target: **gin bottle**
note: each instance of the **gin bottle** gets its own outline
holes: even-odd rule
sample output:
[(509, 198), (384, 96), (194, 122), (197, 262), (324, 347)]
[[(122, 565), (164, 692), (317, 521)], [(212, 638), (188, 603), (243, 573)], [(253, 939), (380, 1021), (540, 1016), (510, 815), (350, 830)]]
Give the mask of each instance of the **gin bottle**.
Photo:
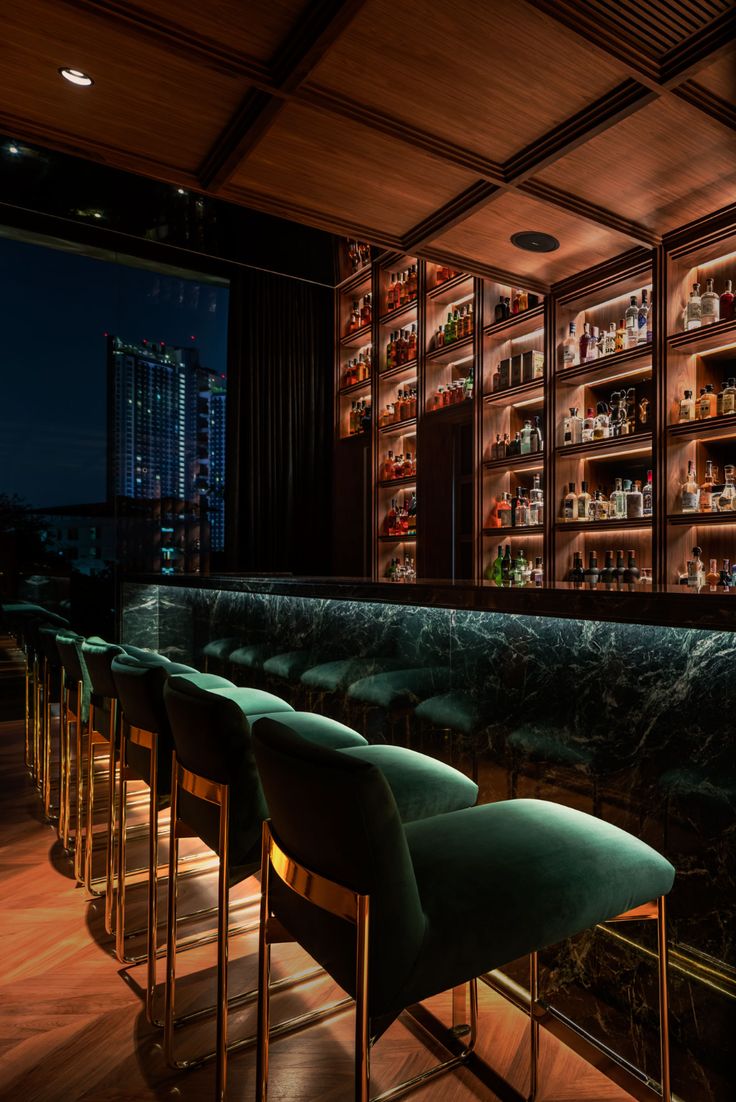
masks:
[(638, 323), (639, 311), (636, 296), (632, 295), (630, 298), (630, 304), (625, 313), (626, 341), (626, 348), (632, 348), (637, 345), (639, 321)]
[(717, 323), (719, 320), (719, 297), (714, 290), (714, 281), (711, 277), (706, 280), (706, 290), (701, 297), (701, 325), (704, 326)]
[(681, 487), (680, 497), (681, 503), (681, 511), (684, 513), (693, 513), (698, 511), (700, 492), (697, 482), (694, 461), (689, 460), (686, 478)]
[(685, 313), (685, 330), (691, 330), (701, 327), (702, 310), (700, 290), (700, 283), (694, 283), (687, 303)]

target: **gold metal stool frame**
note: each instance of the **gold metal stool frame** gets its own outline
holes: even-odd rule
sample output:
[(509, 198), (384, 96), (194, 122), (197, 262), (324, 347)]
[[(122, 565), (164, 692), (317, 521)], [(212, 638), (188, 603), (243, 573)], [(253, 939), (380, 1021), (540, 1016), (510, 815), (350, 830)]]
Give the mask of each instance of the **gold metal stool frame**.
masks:
[[(370, 896), (359, 893), (310, 870), (290, 857), (275, 840), (268, 821), (263, 826), (261, 886), (262, 892), (259, 964), (258, 1041), (256, 1079), (256, 1102), (267, 1102), (270, 1026), (270, 947), (272, 943), (293, 939), (270, 913), (270, 880), (272, 872), (301, 897), (356, 926), (355, 1102), (390, 1102), (438, 1075), (467, 1061), (474, 1049), (477, 1033), (477, 979), (470, 980), (470, 1038), (462, 1053), (436, 1065), (371, 1099), (369, 1091), (371, 1038), (369, 1034), (368, 999), (370, 921)], [(661, 1083), (658, 1090), (647, 1084), (652, 1096), (671, 1102), (668, 1019), (666, 916), (665, 897), (606, 920), (612, 922), (656, 920), (658, 929), (658, 973)], [(530, 1025), (530, 1077), (528, 1102), (535, 1102), (538, 1086), (539, 1024), (547, 1010), (539, 1001), (538, 954), (533, 951), (530, 955), (530, 994), (528, 1010)], [(491, 985), (502, 994), (506, 994), (502, 986)]]
[[(171, 813), (169, 861), (169, 875), (164, 1053), (169, 1065), (180, 1070), (192, 1069), (216, 1060), (215, 1096), (218, 1102), (223, 1102), (225, 1095), (228, 1053), (256, 1046), (256, 1034), (227, 1044), (228, 1011), (255, 1001), (258, 997), (258, 987), (228, 999), (228, 938), (231, 933), (259, 930), (260, 921), (238, 928), (229, 928), (229, 786), (197, 775), (180, 765), (174, 752), (172, 759)], [(178, 816), (178, 794), (180, 789), (199, 799), (218, 807), (219, 835), (217, 931), (217, 1007), (200, 1010), (175, 1018), (175, 990), (176, 984), (178, 852), (179, 838), (192, 834)], [(216, 1009), (216, 1046), (214, 1051), (186, 1060), (177, 1060), (174, 1053), (174, 1032), (176, 1026), (208, 1017)], [(322, 1020), (350, 1005), (350, 998), (340, 998), (314, 1011), (309, 1011), (285, 1021), (272, 1031), (273, 1035), (285, 1034)], [(271, 992), (288, 989), (324, 973), (318, 965), (271, 984)]]

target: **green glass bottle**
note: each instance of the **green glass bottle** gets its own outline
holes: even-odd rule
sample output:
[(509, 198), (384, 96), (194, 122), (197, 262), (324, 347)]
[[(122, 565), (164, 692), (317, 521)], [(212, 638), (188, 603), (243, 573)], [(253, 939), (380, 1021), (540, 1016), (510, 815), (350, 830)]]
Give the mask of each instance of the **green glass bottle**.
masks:
[(486, 579), (497, 584), (501, 584), (503, 573), (503, 545), (498, 545), (498, 554), (496, 558), (493, 562), (489, 562), (485, 572)]

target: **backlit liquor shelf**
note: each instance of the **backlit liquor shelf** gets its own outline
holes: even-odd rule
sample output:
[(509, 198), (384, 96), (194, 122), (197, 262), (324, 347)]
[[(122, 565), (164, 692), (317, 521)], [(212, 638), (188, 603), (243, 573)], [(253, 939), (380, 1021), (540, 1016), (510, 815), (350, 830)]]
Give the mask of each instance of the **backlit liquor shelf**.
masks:
[[(730, 288), (736, 277), (736, 222), (715, 218), (669, 236), (658, 252), (642, 248), (549, 288), (546, 295), (407, 255), (383, 252), (336, 290), (336, 461), (352, 491), (340, 504), (341, 520), (364, 534), (363, 556), (375, 581), (408, 581), (444, 578), (481, 587), (497, 585), (499, 545), (512, 564), (502, 585), (583, 595), (621, 561), (634, 590), (681, 595), (736, 591), (736, 315)], [(387, 518), (411, 509), (413, 529), (387, 532)], [(333, 564), (338, 575), (360, 575), (356, 542), (355, 558)], [(361, 435), (363, 447), (342, 454), (350, 435)]]

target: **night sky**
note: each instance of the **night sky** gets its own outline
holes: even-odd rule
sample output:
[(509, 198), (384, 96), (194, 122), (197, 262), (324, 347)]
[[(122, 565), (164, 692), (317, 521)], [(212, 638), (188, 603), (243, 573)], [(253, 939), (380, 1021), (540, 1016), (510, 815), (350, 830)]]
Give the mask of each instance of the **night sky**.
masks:
[(104, 501), (106, 491), (106, 331), (132, 341), (144, 338), (177, 346), (190, 346), (195, 335), (201, 363), (219, 372), (226, 372), (228, 291), (220, 287), (0, 237), (0, 462), (0, 492), (19, 494), (35, 507)]

